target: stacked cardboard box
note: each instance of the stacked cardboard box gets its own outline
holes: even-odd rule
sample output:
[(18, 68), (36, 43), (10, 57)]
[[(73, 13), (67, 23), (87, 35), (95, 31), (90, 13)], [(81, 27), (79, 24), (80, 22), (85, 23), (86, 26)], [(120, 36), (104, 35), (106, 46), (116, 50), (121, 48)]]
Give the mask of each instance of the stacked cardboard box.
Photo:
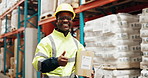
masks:
[[(118, 13), (120, 14), (116, 14), (110, 15), (100, 18), (87, 22), (86, 21), (85, 31), (85, 35), (86, 49), (92, 51), (92, 49), (95, 53), (94, 60), (94, 67), (97, 67), (101, 65), (104, 70), (105, 70), (109, 69), (113, 71), (115, 69), (119, 70), (121, 69), (125, 70), (132, 69), (136, 68), (140, 70), (140, 63), (142, 58), (141, 56), (142, 54), (140, 44), (141, 43), (140, 32), (141, 25), (142, 24), (138, 23), (138, 16), (136, 16), (124, 13)], [(98, 72), (97, 70), (96, 72)], [(97, 78), (99, 78), (98, 76)], [(108, 78), (107, 76), (106, 78)], [(115, 78), (117, 78), (116, 76)]]

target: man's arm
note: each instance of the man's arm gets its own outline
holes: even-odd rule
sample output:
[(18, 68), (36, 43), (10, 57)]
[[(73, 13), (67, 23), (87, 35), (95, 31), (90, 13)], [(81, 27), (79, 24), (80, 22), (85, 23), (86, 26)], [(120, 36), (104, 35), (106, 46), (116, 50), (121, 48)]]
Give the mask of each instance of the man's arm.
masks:
[(66, 66), (67, 62), (68, 62), (68, 58), (64, 57), (64, 56), (66, 52), (65, 50), (58, 58), (54, 57), (49, 58), (45, 60), (41, 63), (41, 70), (40, 71), (44, 73), (52, 71), (58, 67), (61, 66)]

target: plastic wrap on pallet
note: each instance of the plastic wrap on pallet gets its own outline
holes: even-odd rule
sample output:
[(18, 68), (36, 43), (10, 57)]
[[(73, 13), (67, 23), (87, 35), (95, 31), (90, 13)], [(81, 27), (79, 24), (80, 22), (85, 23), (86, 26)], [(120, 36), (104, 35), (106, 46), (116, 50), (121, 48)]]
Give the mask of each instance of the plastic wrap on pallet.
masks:
[(123, 70), (105, 70), (98, 67), (95, 67), (95, 78), (138, 78), (138, 77), (140, 74), (140, 69), (136, 69), (128, 70), (127, 69)]
[(77, 8), (79, 5), (79, 0), (58, 0), (58, 5), (60, 5), (62, 3), (67, 3), (71, 4), (73, 8)]
[(6, 19), (3, 19), (2, 21), (1, 30), (0, 34), (4, 34), (6, 30), (7, 27), (7, 32), (10, 32), (11, 26), (11, 22), (8, 18), (7, 22), (7, 26), (6, 23)]
[(142, 23), (147, 23), (148, 21), (148, 15), (140, 15), (140, 17), (139, 22)]
[(148, 76), (148, 70), (147, 69), (143, 69), (141, 72), (141, 77), (143, 78), (147, 78)]
[(140, 74), (139, 78), (148, 78), (148, 70), (147, 72), (148, 68), (148, 62), (147, 64), (148, 60), (148, 56), (147, 58), (148, 54), (148, 46), (147, 48), (148, 44), (148, 34), (147, 36), (148, 32), (147, 33), (148, 29), (148, 8), (144, 8), (143, 10), (142, 8), (142, 14), (140, 14), (139, 21), (140, 22), (142, 26), (140, 30), (140, 37), (142, 38), (141, 49), (141, 50), (143, 54), (142, 58), (142, 62), (140, 62), (140, 69), (144, 69), (141, 71), (141, 76)]
[(103, 17), (93, 20), (87, 22), (86, 21), (84, 30), (85, 32), (85, 39), (86, 49), (89, 50), (94, 51), (95, 55), (94, 60), (94, 65), (96, 65), (96, 66), (101, 64), (104, 65), (104, 68), (109, 69), (124, 69), (129, 68), (127, 69), (134, 68), (140, 68), (140, 63), (142, 60), (141, 56), (142, 56), (141, 48), (140, 44), (142, 39), (141, 40), (140, 33), (141, 25), (142, 24), (138, 23), (138, 17), (136, 16), (124, 13), (120, 13), (118, 14), (114, 14)]
[[(18, 9), (14, 9), (11, 14), (11, 31), (15, 31), (18, 27)], [(22, 14), (20, 14), (20, 20), (21, 22), (24, 18), (24, 15)]]
[(148, 8), (144, 8), (143, 10), (142, 8), (142, 14), (144, 15), (148, 15)]
[(148, 22), (146, 23), (142, 23), (141, 31), (142, 30), (148, 30)]
[(7, 4), (5, 3), (7, 3), (6, 0), (2, 0), (2, 2), (0, 4), (0, 10), (1, 8), (0, 15), (1, 15), (7, 10), (6, 7)]
[(147, 65), (148, 59), (148, 57), (146, 56), (142, 56), (142, 62), (140, 64), (140, 68), (143, 69), (148, 69), (148, 63)]
[[(20, 39), (20, 44), (17, 44), (17, 39), (15, 39), (14, 46), (14, 53), (15, 51), (14, 56), (14, 69), (16, 69), (17, 67), (16, 68), (17, 64), (17, 59), (20, 59), (18, 61), (18, 72), (21, 72), (23, 67), (23, 61), (24, 55), (23, 57), (24, 53), (21, 51), (19, 51), (19, 56), (18, 54), (19, 58), (17, 56), (17, 48), (19, 45), (23, 45), (24, 44), (24, 40), (22, 39)], [(16, 70), (14, 70), (13, 76), (16, 77)], [(24, 47), (19, 48), (22, 50), (24, 50)], [(12, 61), (12, 63), (13, 63), (13, 62)]]
[(25, 61), (26, 59), (25, 67), (26, 65), (25, 70), (26, 70), (25, 73), (25, 77), (28, 78), (37, 78), (35, 76), (37, 75), (34, 74), (35, 70), (33, 70), (32, 62), (34, 55), (35, 49), (37, 45), (37, 29), (35, 28), (26, 28), (25, 35), (26, 38), (25, 39), (26, 43), (24, 44), (26, 44), (25, 49), (26, 53), (25, 51), (26, 54), (25, 59), (26, 57)]
[(2, 51), (3, 49), (1, 47), (0, 59), (0, 72), (3, 71), (4, 66), (3, 62), (4, 64), (3, 59), (3, 52)]
[[(44, 15), (46, 18), (51, 16), (52, 16), (55, 11), (55, 10), (57, 6), (56, 2), (57, 4), (57, 0), (41, 0), (41, 19)], [(48, 7), (48, 8), (47, 9), (47, 7)], [(46, 16), (47, 16), (48, 17), (46, 17)]]

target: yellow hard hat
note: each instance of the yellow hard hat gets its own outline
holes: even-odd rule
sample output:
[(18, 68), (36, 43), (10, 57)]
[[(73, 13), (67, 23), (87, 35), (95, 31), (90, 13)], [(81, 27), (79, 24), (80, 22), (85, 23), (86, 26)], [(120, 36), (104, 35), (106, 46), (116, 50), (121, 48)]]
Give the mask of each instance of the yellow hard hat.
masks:
[(62, 11), (67, 11), (72, 13), (73, 15), (73, 20), (75, 17), (75, 13), (72, 6), (70, 4), (66, 3), (61, 3), (63, 4), (60, 4), (57, 8), (55, 13), (54, 14), (55, 18), (57, 14)]

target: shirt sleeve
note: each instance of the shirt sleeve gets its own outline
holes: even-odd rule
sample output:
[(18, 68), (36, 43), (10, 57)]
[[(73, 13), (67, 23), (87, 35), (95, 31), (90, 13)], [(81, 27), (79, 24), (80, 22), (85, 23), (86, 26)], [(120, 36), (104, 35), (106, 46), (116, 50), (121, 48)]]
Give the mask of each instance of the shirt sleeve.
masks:
[(59, 67), (58, 60), (58, 58), (52, 57), (50, 58), (49, 58), (45, 60), (41, 63), (41, 70), (39, 70), (43, 73), (49, 72), (52, 71), (58, 67)]

